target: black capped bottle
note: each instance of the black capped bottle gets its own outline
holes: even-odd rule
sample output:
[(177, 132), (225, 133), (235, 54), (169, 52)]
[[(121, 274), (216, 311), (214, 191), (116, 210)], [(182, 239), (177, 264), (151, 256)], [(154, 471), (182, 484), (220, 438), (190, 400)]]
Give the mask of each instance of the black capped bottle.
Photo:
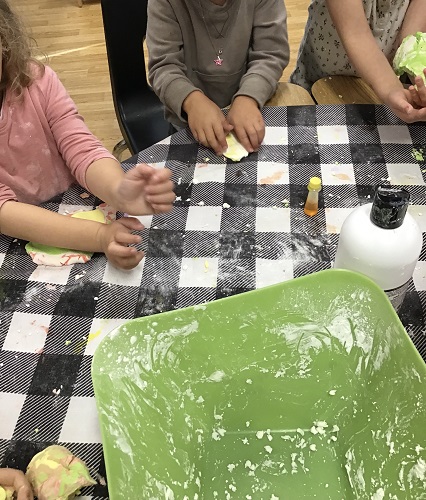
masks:
[(404, 298), (409, 281), (412, 276), (422, 248), (422, 234), (414, 218), (407, 212), (410, 196), (408, 190), (387, 186), (378, 186), (374, 194), (373, 202), (356, 208), (345, 220), (341, 229), (334, 267), (356, 271), (368, 276), (380, 286), (387, 294), (394, 307), (398, 309)]

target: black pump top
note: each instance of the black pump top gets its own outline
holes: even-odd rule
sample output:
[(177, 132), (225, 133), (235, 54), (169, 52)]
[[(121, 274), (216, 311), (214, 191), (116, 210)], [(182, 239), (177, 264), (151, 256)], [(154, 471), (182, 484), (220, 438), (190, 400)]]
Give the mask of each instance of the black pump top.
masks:
[(394, 229), (400, 227), (403, 223), (407, 210), (410, 198), (410, 194), (407, 190), (400, 188), (396, 188), (386, 185), (379, 185), (376, 190), (373, 201), (370, 217), (371, 220), (375, 225), (385, 229)]

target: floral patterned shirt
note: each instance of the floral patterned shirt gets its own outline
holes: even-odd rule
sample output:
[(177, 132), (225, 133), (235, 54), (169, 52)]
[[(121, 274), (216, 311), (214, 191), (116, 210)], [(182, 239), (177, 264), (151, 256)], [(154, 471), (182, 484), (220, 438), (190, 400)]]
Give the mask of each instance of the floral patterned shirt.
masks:
[[(326, 0), (313, 0), (308, 10), (309, 14), (304, 36), (300, 46), (296, 67), (289, 80), (309, 90), (313, 83), (326, 75), (348, 75), (353, 76), (357, 73), (350, 63), (347, 55), (333, 23), (326, 5)], [(387, 58), (391, 60), (396, 50), (395, 42), (409, 5), (410, 0), (362, 0), (366, 17), (377, 43)]]

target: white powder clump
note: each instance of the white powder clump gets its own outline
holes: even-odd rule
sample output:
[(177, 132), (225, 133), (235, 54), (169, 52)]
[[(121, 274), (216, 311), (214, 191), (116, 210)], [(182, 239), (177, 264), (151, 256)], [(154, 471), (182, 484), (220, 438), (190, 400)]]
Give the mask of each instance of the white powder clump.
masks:
[(210, 381), (215, 382), (221, 382), (226, 375), (225, 374), (222, 370), (218, 370), (210, 375), (208, 378)]
[(272, 447), (270, 446), (264, 446), (265, 451), (270, 454), (272, 451)]
[(379, 488), (371, 497), (371, 500), (383, 500), (384, 496), (384, 492), (383, 488)]
[(258, 431), (256, 432), (256, 436), (258, 439), (262, 439), (264, 435), (264, 431)]
[(330, 390), (329, 393), (330, 396), (335, 396), (337, 391), (333, 389), (334, 390)]
[(315, 444), (311, 444), (309, 448), (310, 448), (311, 451), (317, 451), (317, 448)]
[(423, 481), (424, 481), (426, 477), (426, 461), (421, 458), (419, 458), (408, 474), (408, 476), (410, 483), (413, 479), (417, 479)]

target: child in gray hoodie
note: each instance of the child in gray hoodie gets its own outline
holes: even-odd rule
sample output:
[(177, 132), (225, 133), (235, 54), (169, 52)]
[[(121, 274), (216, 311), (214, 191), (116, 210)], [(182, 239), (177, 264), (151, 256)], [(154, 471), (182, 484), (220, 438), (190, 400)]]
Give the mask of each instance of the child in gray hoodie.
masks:
[[(165, 106), (167, 119), (177, 128), (185, 127), (188, 123), (195, 140), (221, 154), (226, 150), (226, 135), (231, 129), (248, 152), (256, 151), (264, 138), (265, 126), (260, 110), (275, 91), (279, 80), (289, 60), (289, 51), (286, 20), (286, 11), (283, 0), (148, 0), (147, 44), (149, 55), (149, 80), (154, 90)], [(226, 118), (220, 109), (231, 105)]]

